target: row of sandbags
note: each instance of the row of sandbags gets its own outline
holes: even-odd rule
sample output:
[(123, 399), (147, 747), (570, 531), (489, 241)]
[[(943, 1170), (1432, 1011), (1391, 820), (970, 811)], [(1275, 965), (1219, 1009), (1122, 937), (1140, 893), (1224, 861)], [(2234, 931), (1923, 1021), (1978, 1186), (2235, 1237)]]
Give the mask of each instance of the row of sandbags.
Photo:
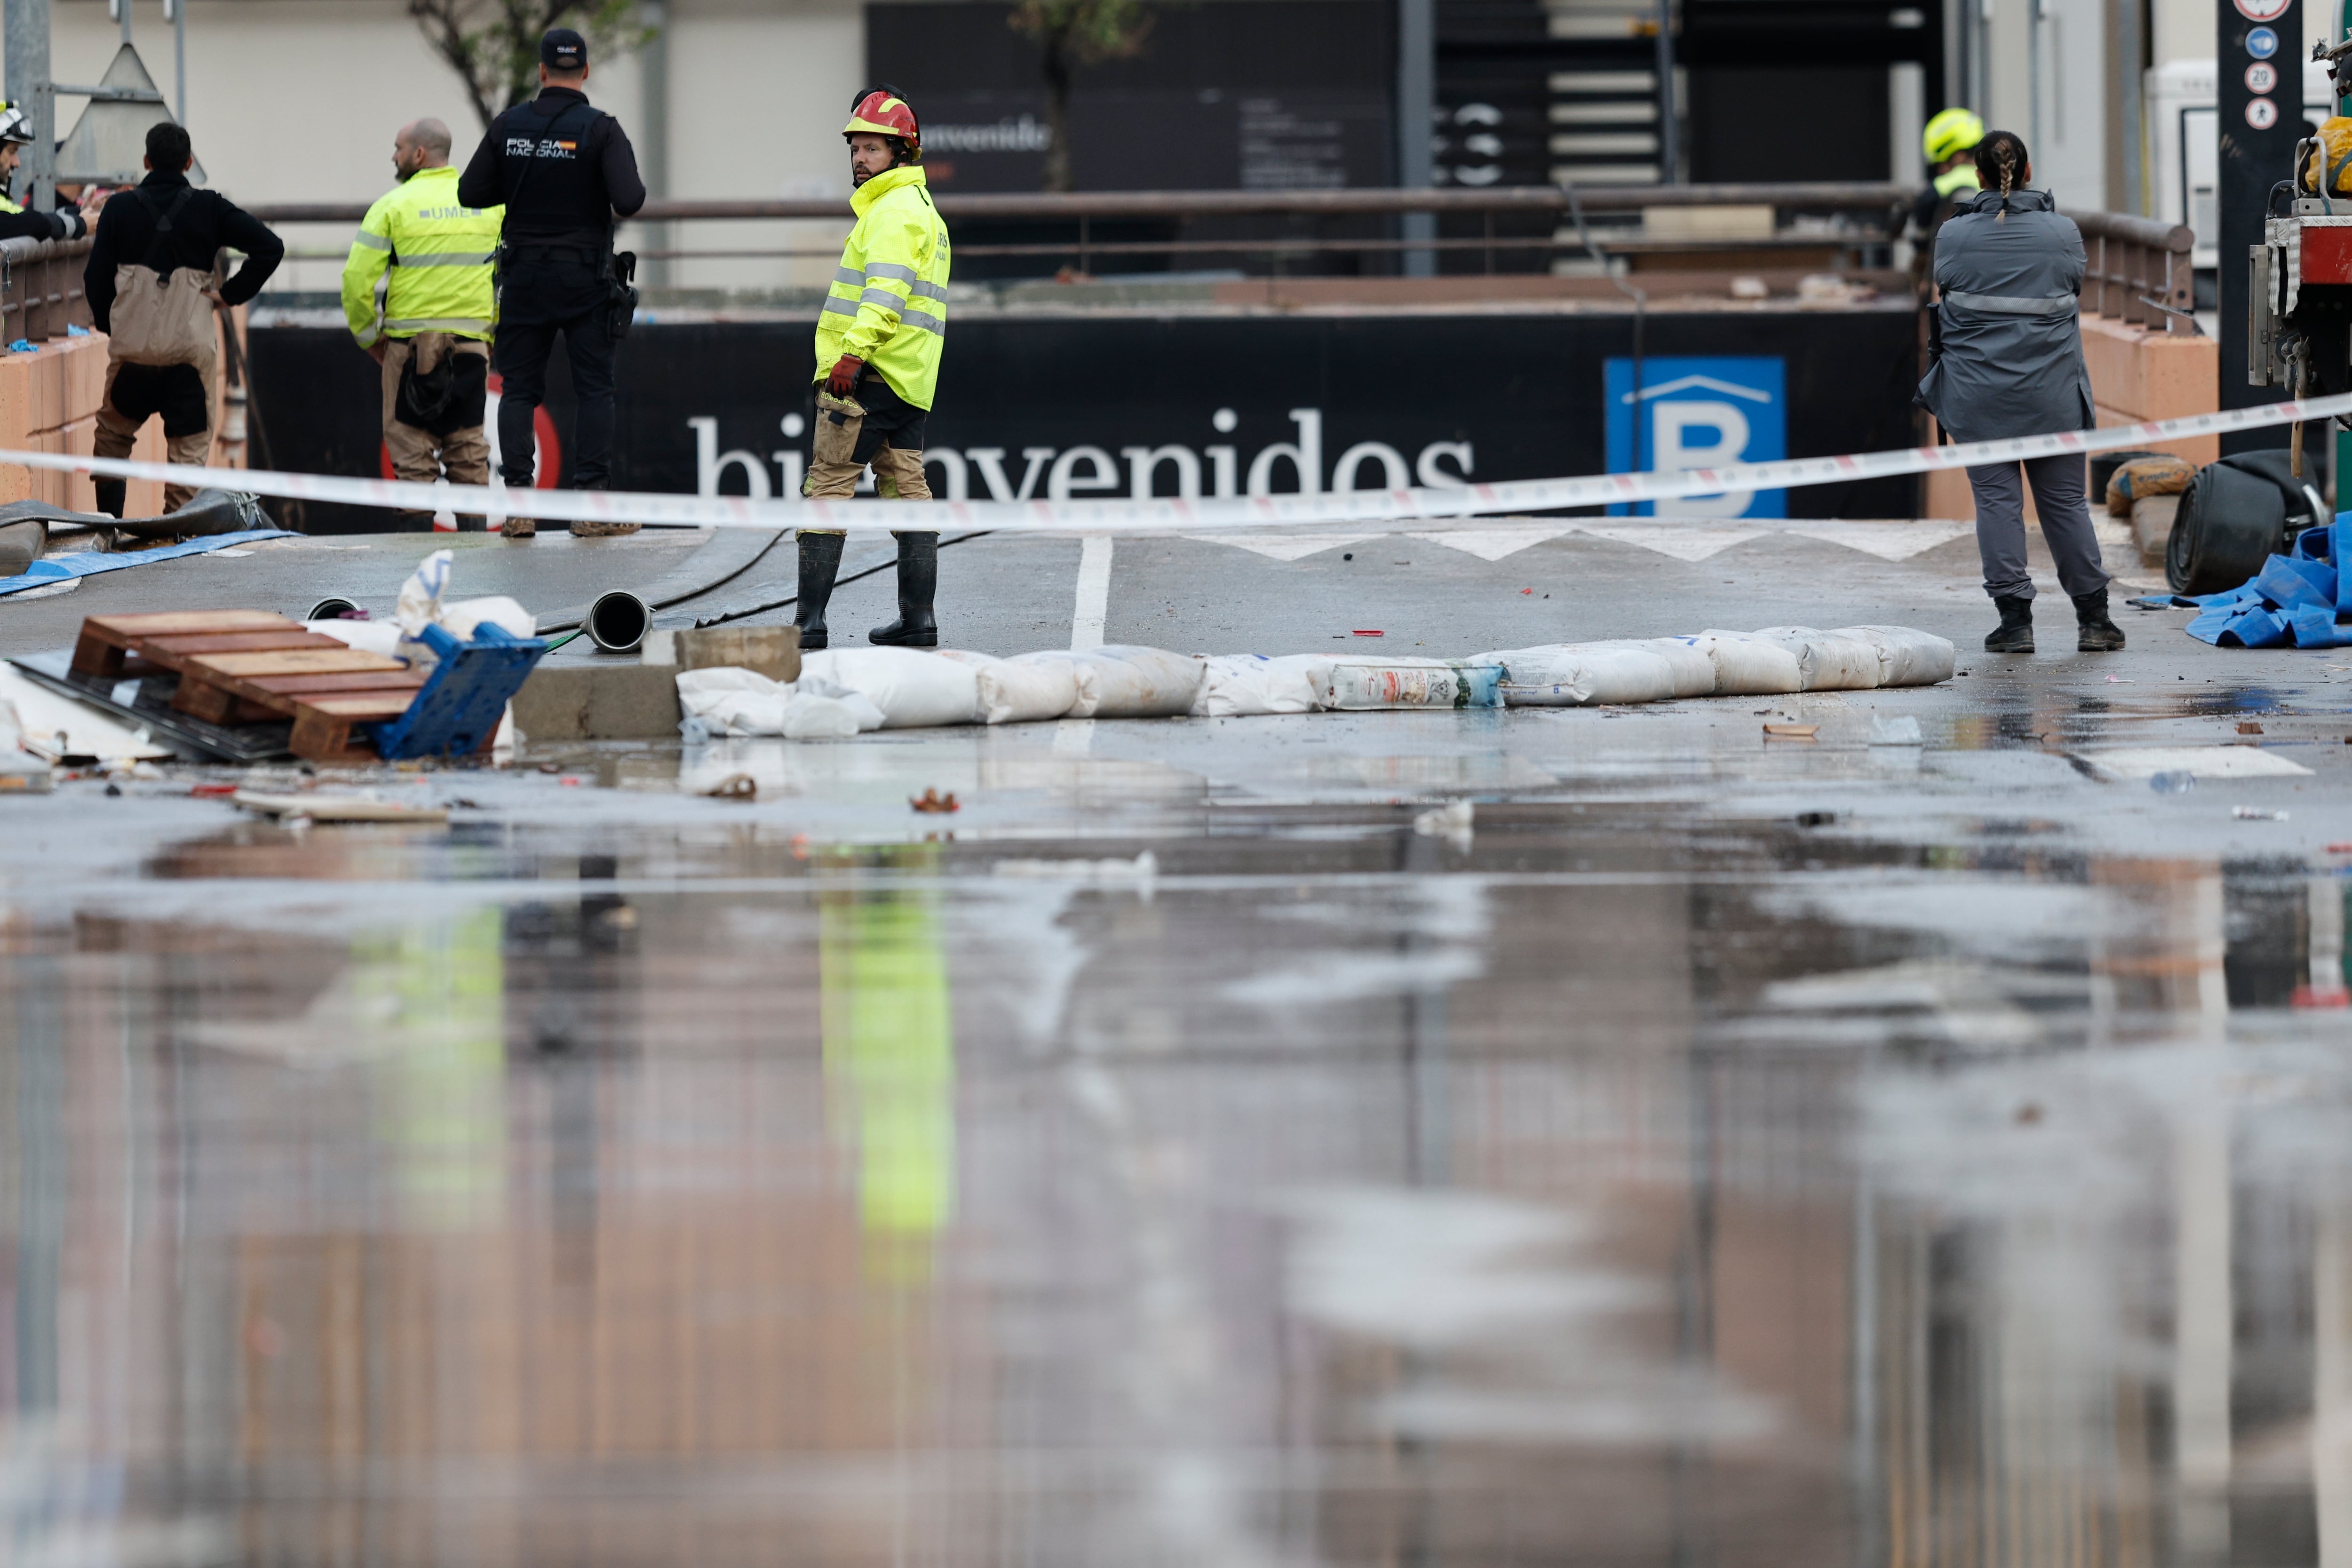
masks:
[(1875, 626), (1827, 630), (1796, 627), (1499, 650), (1460, 660), (1338, 656), (1197, 656), (1133, 646), (1039, 652), (1003, 658), (958, 650), (845, 647), (805, 654), (797, 680), (783, 684), (745, 668), (686, 670), (676, 679), (689, 730), (706, 734), (844, 738), (872, 730), (1084, 718), (1234, 717), (1288, 713), (1637, 703), (1709, 695), (1768, 695), (1931, 684), (1952, 677), (1956, 652), (1948, 640), (1906, 627)]

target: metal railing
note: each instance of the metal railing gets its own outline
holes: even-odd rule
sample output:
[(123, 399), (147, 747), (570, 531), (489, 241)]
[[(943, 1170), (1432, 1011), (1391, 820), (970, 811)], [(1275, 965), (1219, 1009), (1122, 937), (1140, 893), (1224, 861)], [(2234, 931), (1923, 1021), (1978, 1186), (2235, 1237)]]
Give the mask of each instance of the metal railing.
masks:
[(26, 238), (0, 239), (0, 343), (23, 340), (38, 342), (65, 335), (68, 325), (91, 326), (91, 317), (83, 289), (83, 275), (91, 242), (87, 237), (73, 240), (42, 241)]
[(2198, 330), (2193, 316), (2193, 273), (2190, 258), (2195, 232), (2189, 227), (2127, 215), (2095, 212), (2072, 215), (2083, 235), (2088, 261), (2083, 293), (2084, 307), (2095, 313), (2144, 326), (2161, 325), (2169, 335), (2195, 335)]
[[(1283, 258), (1334, 254), (1391, 254), (1408, 251), (1480, 252), (1490, 273), (1498, 253), (1538, 253), (1538, 267), (1548, 266), (1551, 254), (1580, 251), (1580, 242), (1560, 233), (1506, 235), (1498, 232), (1498, 219), (1562, 219), (1570, 210), (1567, 193), (1558, 186), (1498, 186), (1481, 189), (1243, 190), (985, 194), (932, 193), (941, 214), (951, 221), (1066, 225), (1075, 231), (1070, 239), (961, 243), (957, 254), (970, 258), (1068, 258), (1085, 273), (1097, 258), (1247, 256)], [(1908, 187), (1885, 183), (1803, 184), (1578, 187), (1577, 197), (1587, 214), (1635, 214), (1644, 208), (1770, 205), (1778, 212), (1871, 215), (1870, 226), (1726, 243), (1744, 248), (1831, 248), (1887, 242), (1882, 216), (1911, 198)], [(1389, 217), (1415, 213), (1480, 219), (1484, 234), (1418, 240), (1376, 236), (1220, 234), (1208, 237), (1099, 237), (1096, 224), (1224, 222), (1272, 218), (1315, 221)], [(628, 222), (644, 225), (722, 220), (847, 221), (855, 215), (847, 200), (651, 200)], [(367, 209), (362, 203), (257, 205), (254, 215), (268, 224), (357, 223)], [(651, 248), (640, 250), (641, 258), (831, 258), (835, 251), (777, 247), (756, 249)], [(1685, 242), (1664, 248), (1703, 250), (1706, 242)]]

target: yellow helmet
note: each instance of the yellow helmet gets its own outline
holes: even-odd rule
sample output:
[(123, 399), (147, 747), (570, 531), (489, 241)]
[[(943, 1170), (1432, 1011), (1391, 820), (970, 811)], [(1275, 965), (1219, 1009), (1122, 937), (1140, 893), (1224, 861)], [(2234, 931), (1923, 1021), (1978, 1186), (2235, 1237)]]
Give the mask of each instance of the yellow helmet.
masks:
[(1938, 164), (1956, 154), (1972, 150), (1981, 142), (1986, 132), (1984, 121), (1974, 112), (1964, 108), (1950, 108), (1937, 113), (1927, 124), (1923, 137), (1923, 149), (1930, 165)]

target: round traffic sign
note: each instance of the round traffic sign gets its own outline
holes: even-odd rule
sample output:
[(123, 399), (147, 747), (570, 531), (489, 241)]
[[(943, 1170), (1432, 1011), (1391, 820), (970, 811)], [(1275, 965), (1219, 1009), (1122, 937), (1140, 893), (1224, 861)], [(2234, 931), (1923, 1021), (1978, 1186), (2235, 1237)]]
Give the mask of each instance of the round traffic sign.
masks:
[(2244, 78), (2246, 86), (2250, 92), (2259, 95), (2273, 92), (2278, 85), (2278, 72), (2276, 68), (2269, 63), (2259, 61), (2247, 67)]
[(2291, 0), (2234, 0), (2237, 10), (2248, 19), (2259, 23), (2273, 22), (2283, 16), (2288, 8)]
[(2273, 100), (2266, 97), (2256, 97), (2248, 103), (2245, 111), (2245, 119), (2250, 127), (2258, 131), (2268, 130), (2277, 122), (2279, 116), (2277, 107)]
[(2271, 27), (2259, 26), (2251, 30), (2245, 38), (2245, 47), (2249, 54), (2257, 59), (2268, 59), (2275, 54), (2279, 47), (2279, 37)]

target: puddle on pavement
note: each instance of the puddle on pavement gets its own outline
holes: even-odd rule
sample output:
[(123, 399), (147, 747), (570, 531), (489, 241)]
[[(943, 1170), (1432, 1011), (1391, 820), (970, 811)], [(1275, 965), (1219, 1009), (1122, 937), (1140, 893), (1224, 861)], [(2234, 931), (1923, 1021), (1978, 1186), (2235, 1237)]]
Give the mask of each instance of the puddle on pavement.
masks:
[(593, 853), (551, 853), (529, 826), (416, 832), (245, 827), (161, 849), (139, 879), (62, 910), (20, 897), (0, 925), (10, 1000), (0, 1058), (0, 1522), (16, 1562), (152, 1564), (1759, 1564), (2266, 1565), (2352, 1561), (2352, 1062), (2346, 1055), (2345, 881), (2287, 864), (2088, 858), (2020, 826), (1969, 848), (1895, 848), (1789, 826), (1691, 828), (1666, 807), (1484, 806), (1470, 835), (1414, 832), (1410, 814), (1268, 808), (1186, 837), (837, 849), (753, 832), (612, 826)]

